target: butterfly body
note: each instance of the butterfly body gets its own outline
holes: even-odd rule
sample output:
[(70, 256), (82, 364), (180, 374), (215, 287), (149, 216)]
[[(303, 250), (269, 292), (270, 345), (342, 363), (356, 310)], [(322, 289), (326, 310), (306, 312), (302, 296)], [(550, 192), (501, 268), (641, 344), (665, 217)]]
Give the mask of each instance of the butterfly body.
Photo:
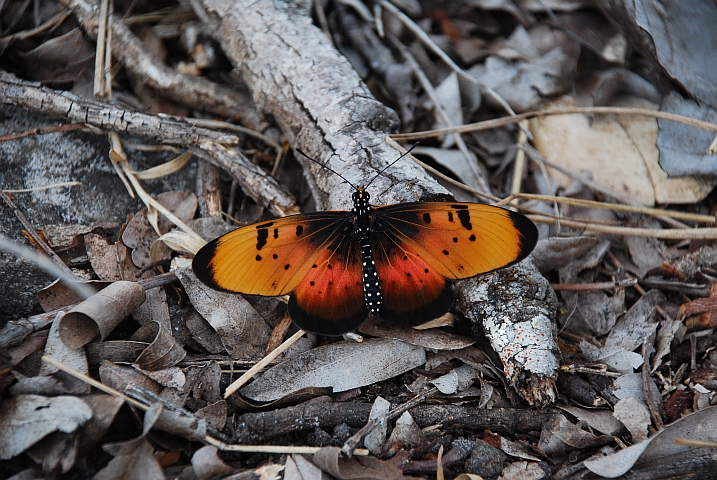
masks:
[(359, 185), (352, 196), (354, 207), (349, 211), (327, 211), (287, 217), (242, 227), (210, 242), (198, 252), (193, 263), (193, 269), (198, 278), (213, 288), (233, 292), (271, 296), (291, 293), (287, 313), (301, 329), (328, 335), (337, 335), (356, 329), (369, 315), (378, 316), (391, 323), (401, 325), (419, 325), (448, 312), (455, 298), (454, 280), (470, 277), (512, 264), (525, 258), (537, 242), (537, 228), (524, 216), (501, 208), (472, 203), (450, 202), (418, 202), (372, 207), (368, 192)]

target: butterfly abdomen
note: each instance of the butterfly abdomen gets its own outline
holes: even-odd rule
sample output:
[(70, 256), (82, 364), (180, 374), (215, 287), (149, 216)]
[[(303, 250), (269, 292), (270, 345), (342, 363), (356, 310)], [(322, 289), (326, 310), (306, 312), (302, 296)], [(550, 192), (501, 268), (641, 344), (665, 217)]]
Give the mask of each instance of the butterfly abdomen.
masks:
[(355, 224), (355, 232), (361, 251), (364, 298), (365, 303), (371, 315), (375, 316), (379, 316), (383, 300), (380, 284), (373, 253), (371, 238), (373, 208), (371, 207), (369, 194), (365, 191), (363, 187), (358, 187), (352, 197), (354, 204), (354, 208), (352, 212)]

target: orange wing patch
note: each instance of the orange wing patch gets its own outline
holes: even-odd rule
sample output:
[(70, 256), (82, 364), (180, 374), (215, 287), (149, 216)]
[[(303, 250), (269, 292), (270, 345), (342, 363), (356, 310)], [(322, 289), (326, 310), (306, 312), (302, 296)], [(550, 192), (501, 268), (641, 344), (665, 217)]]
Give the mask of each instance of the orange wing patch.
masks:
[(196, 255), (192, 265), (195, 274), (203, 282), (216, 289), (233, 292), (269, 296), (283, 295), (293, 291), (309, 272), (311, 267), (333, 237), (351, 226), (345, 212), (319, 212), (310, 214), (287, 217), (239, 228), (208, 243)]
[(538, 238), (537, 227), (526, 217), (498, 207), (470, 203), (426, 202), (390, 205), (376, 209), (376, 230), (393, 234), (402, 246), (408, 246), (426, 263), (439, 274), (449, 279), (459, 279), (471, 277), (513, 264), (525, 258), (534, 248)]
[(355, 329), (367, 318), (368, 310), (364, 301), (363, 292), (361, 258), (359, 246), (353, 238), (347, 236), (338, 239), (321, 252), (304, 279), (299, 284), (290, 299), (288, 309), (290, 317), (302, 329), (328, 335), (338, 335)]

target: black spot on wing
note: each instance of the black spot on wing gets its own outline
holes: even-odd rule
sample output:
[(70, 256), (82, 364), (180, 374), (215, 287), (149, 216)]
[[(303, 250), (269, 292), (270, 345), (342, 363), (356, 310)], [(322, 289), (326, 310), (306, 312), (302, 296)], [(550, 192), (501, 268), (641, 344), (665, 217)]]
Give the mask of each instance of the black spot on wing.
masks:
[(292, 266), (289, 264), (285, 264), (284, 267), (285, 270), (287, 270)]
[(465, 210), (461, 209), (462, 210), (458, 210), (457, 215), (461, 223), (462, 227), (468, 230), (472, 230), (472, 228), (470, 212), (466, 209)]
[(255, 258), (257, 262), (262, 260), (262, 258), (258, 253)]
[(296, 230), (296, 236), (298, 237), (302, 235), (304, 229), (302, 225), (297, 225)]
[(278, 238), (278, 228), (275, 228), (273, 232), (273, 238), (276, 239)]
[(426, 224), (430, 224), (431, 222), (431, 218), (430, 214), (426, 212), (426, 213), (423, 214), (423, 220)]
[(266, 245), (268, 237), (268, 230), (265, 228), (258, 228), (257, 231), (257, 237), (256, 250), (260, 250)]

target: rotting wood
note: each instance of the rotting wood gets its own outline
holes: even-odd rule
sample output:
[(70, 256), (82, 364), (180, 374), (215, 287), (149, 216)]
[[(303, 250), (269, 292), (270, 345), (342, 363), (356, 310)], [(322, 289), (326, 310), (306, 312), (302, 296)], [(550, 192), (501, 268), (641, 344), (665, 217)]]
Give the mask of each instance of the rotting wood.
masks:
[(64, 117), (67, 121), (81, 123), (103, 130), (130, 135), (163, 144), (186, 148), (195, 155), (228, 171), (253, 199), (277, 215), (283, 215), (296, 212), (295, 200), (277, 181), (247, 159), (239, 149), (231, 146), (238, 143), (238, 136), (191, 125), (188, 121), (127, 110), (114, 105), (85, 99), (68, 92), (62, 92), (43, 87), (39, 83), (22, 81), (8, 72), (0, 72), (0, 103), (22, 107), (41, 114)]
[[(199, 16), (212, 24), (210, 28), (252, 91), (258, 107), (274, 116), (290, 143), (322, 161), (356, 185), (365, 184), (399, 155), (386, 145), (383, 137), (398, 126), (395, 113), (375, 100), (347, 60), (338, 53), (321, 31), (312, 24), (309, 12), (310, 2), (288, 4), (266, 0), (253, 1), (201, 0), (193, 4), (196, 9), (202, 6)], [(525, 322), (536, 326), (538, 335), (549, 341), (542, 350), (553, 358), (541, 357), (542, 365), (533, 365), (530, 356), (525, 357), (527, 369), (512, 361), (517, 371), (512, 377), (512, 384), (531, 404), (546, 405), (555, 399), (555, 379), (559, 362), (553, 325), (555, 308), (542, 299), (513, 297), (514, 307), (526, 313)], [(372, 185), (371, 193), (382, 192), (376, 203), (382, 204), (421, 200), (447, 199), (445, 190), (423, 170), (410, 162), (401, 162), (382, 174)], [(303, 162), (319, 208), (344, 209), (350, 202), (350, 189), (336, 175), (310, 162)], [(532, 337), (525, 346), (518, 325), (485, 315), (481, 322), (501, 325), (499, 329), (487, 330), (493, 344), (528, 351), (533, 348)], [(529, 292), (536, 281), (542, 290), (550, 290), (546, 280), (529, 267), (529, 261), (515, 267), (520, 273), (514, 282), (531, 282), (520, 290)], [(497, 351), (501, 357), (511, 357), (513, 353)], [(469, 298), (472, 292), (466, 291), (462, 297)], [(501, 342), (502, 338), (511, 338), (512, 342)], [(479, 288), (472, 284), (474, 295)], [(546, 366), (555, 367), (549, 373)]]
[[(145, 84), (167, 98), (174, 100), (202, 111), (242, 121), (246, 126), (258, 129), (262, 123), (246, 96), (233, 89), (212, 82), (202, 77), (183, 75), (161, 63), (144, 48), (139, 40), (123, 22), (114, 15), (109, 15), (109, 26), (112, 31), (112, 54), (139, 82)], [(62, 4), (69, 8), (77, 18), (86, 34), (96, 40), (98, 24), (98, 10), (92, 2), (81, 0), (60, 0)]]
[[(259, 413), (246, 413), (238, 417), (235, 426), (236, 433), (234, 439), (235, 443), (262, 443), (270, 439), (289, 433), (318, 428), (326, 429), (344, 423), (352, 427), (362, 427), (368, 422), (372, 403), (362, 403), (319, 401), (322, 399), (315, 399), (300, 405)], [(543, 424), (556, 417), (557, 413), (536, 412), (532, 410), (505, 408), (482, 409), (452, 405), (418, 405), (408, 410), (420, 428), (441, 424), (444, 429), (458, 428), (480, 431), (487, 429), (498, 433), (513, 434), (541, 430)]]

